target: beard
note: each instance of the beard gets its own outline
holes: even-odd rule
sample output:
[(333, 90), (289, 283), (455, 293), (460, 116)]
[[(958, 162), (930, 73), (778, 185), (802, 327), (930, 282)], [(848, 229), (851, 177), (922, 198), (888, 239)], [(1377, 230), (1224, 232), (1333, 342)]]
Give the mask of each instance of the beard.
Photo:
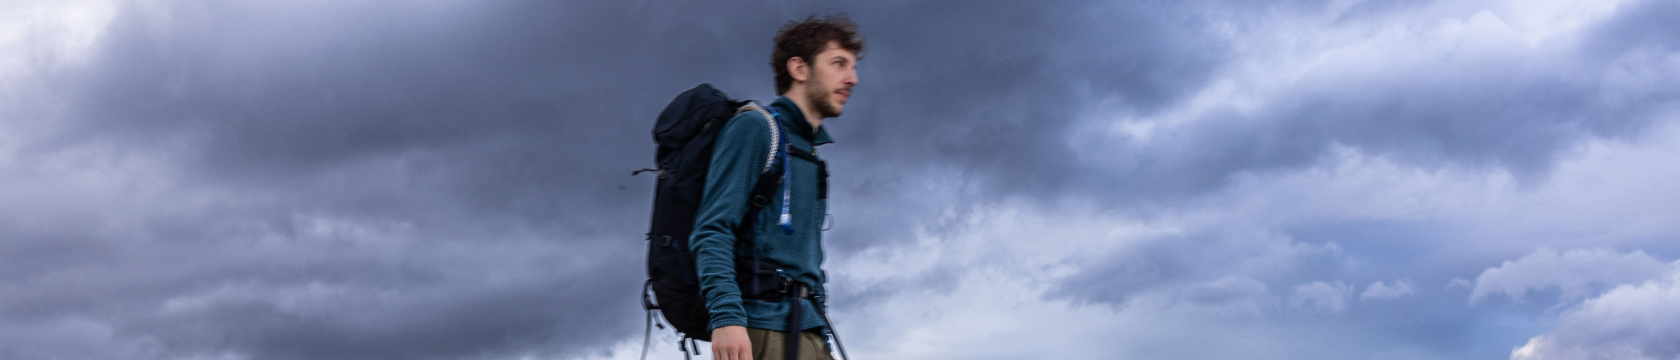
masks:
[(833, 118), (841, 115), (842, 110), (833, 105), (829, 100), (829, 96), (833, 93), (835, 89), (830, 89), (822, 82), (814, 77), (812, 77), (811, 81), (807, 82), (805, 92), (807, 102), (812, 104), (817, 115), (822, 118)]

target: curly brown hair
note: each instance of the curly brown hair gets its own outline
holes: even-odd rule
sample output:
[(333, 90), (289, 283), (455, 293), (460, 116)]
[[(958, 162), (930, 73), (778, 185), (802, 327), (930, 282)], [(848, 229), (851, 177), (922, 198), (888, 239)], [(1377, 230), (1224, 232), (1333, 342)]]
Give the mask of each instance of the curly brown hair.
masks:
[(830, 42), (837, 42), (840, 48), (853, 52), (858, 59), (863, 59), (864, 40), (857, 32), (857, 26), (843, 13), (820, 17), (812, 15), (801, 21), (790, 21), (780, 29), (774, 39), (775, 44), (771, 64), (776, 73), (777, 94), (786, 93), (794, 81), (786, 65), (789, 60), (794, 57), (809, 60), (825, 49)]

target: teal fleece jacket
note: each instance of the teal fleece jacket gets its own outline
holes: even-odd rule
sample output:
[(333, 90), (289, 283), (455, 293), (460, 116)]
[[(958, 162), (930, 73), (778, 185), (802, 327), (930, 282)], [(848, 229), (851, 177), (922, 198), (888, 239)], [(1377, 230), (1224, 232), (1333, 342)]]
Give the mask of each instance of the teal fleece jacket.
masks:
[[(774, 302), (743, 299), (737, 280), (736, 258), (751, 259), (753, 250), (738, 245), (734, 231), (747, 213), (752, 190), (763, 170), (773, 134), (763, 116), (756, 112), (744, 112), (729, 120), (716, 139), (713, 156), (690, 244), (696, 263), (701, 289), (711, 316), (709, 329), (734, 325), (781, 331), (785, 330), (791, 304), (785, 300)], [(808, 286), (817, 294), (825, 294), (826, 273), (820, 268), (824, 258), (821, 241), (822, 227), (826, 212), (826, 200), (818, 198), (818, 164), (787, 155), (790, 173), (787, 185), (791, 187), (791, 222), (795, 232), (787, 235), (778, 224), (782, 203), (781, 188), (769, 204), (757, 212), (752, 229), (760, 258), (779, 265), (787, 276)], [(786, 139), (794, 148), (815, 153), (814, 147), (833, 142), (822, 128), (814, 129), (791, 100), (782, 96), (770, 105), (786, 132)], [(800, 299), (803, 303), (802, 330), (825, 326), (809, 300)]]

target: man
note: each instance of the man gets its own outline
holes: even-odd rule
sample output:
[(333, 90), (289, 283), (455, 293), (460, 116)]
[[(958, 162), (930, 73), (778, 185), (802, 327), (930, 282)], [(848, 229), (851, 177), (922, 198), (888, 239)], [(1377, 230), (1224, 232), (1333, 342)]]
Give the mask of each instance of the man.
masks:
[[(826, 212), (825, 167), (814, 155), (816, 146), (832, 142), (822, 126), (823, 119), (839, 117), (858, 79), (854, 68), (864, 49), (854, 23), (842, 15), (790, 22), (777, 33), (771, 64), (775, 71), (779, 98), (767, 106), (782, 130), (770, 128), (766, 119), (757, 112), (744, 112), (731, 119), (719, 133), (690, 244), (708, 310), (714, 358), (722, 360), (776, 359), (796, 351), (800, 359), (832, 359), (822, 331), (827, 325), (823, 318), (825, 272), (820, 267), (824, 257), (820, 239)], [(752, 190), (765, 166), (773, 140), (790, 145), (787, 155), (775, 160), (787, 170), (782, 187), (761, 207), (753, 207)], [(750, 228), (738, 229), (747, 215), (752, 214)]]

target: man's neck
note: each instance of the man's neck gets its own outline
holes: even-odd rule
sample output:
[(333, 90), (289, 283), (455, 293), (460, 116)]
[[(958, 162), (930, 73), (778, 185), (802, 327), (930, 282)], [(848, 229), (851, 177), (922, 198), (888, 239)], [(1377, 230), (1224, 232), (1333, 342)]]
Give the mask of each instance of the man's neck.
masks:
[(819, 129), (823, 119), (819, 116), (811, 111), (813, 105), (808, 103), (807, 97), (805, 94), (794, 91), (790, 91), (787, 93), (782, 94), (782, 96), (789, 98), (799, 109), (808, 123), (812, 126), (813, 135)]

